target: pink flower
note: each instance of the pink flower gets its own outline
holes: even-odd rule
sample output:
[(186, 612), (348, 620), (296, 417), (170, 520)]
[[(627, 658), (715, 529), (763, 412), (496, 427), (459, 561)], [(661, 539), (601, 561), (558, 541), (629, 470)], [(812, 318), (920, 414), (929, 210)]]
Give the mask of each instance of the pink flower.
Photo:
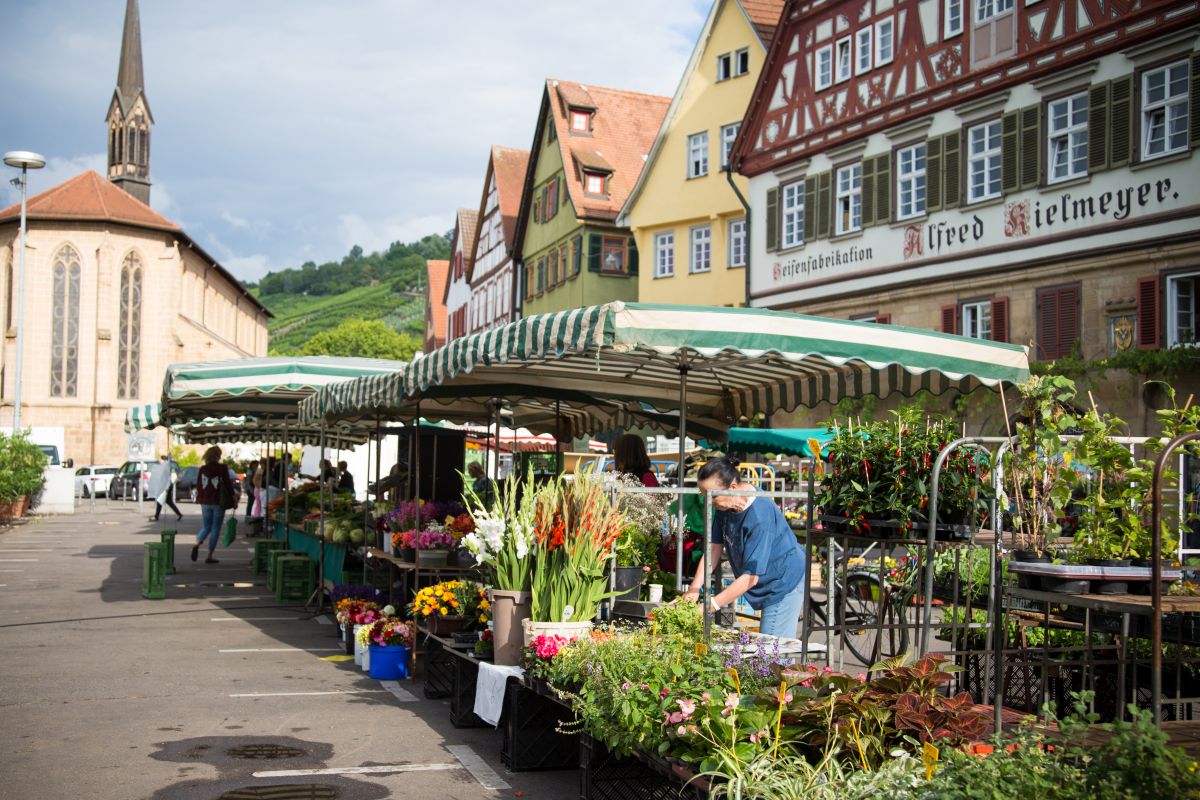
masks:
[(680, 699), (676, 701), (680, 707), (682, 713), (685, 717), (689, 717), (696, 712), (696, 703), (694, 700), (686, 699)]
[(756, 743), (768, 740), (770, 735), (769, 731), (767, 729), (763, 729), (753, 734), (751, 734), (749, 738), (751, 742)]
[(659, 695), (660, 699), (665, 699), (669, 694), (669, 689), (665, 686), (660, 690)]
[(677, 735), (682, 736), (686, 735), (687, 731), (687, 727), (683, 725), (679, 725), (677, 729)]
[(867, 678), (867, 676), (863, 673), (859, 673), (856, 675), (856, 679), (861, 682), (866, 682)]
[(627, 691), (630, 687), (630, 683), (628, 681), (624, 681), (621, 687), (622, 692), (623, 691)]
[(726, 710), (731, 711), (739, 707), (740, 703), (740, 696), (731, 692), (726, 694), (724, 704)]
[(678, 712), (673, 712), (668, 715), (667, 720), (668, 724), (677, 724), (683, 721), (686, 717), (682, 713)]
[(707, 691), (702, 693), (701, 699), (707, 704), (712, 702), (712, 698), (711, 692)]

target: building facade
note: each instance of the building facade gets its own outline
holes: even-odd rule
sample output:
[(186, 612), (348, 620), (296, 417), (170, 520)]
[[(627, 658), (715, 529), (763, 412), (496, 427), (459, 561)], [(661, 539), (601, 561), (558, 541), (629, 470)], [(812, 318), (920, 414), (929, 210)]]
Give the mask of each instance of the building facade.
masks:
[(506, 324), (515, 319), (514, 289), (515, 279), (512, 256), (517, 218), (529, 157), (529, 151), (493, 146), (490, 153), (483, 194), (477, 214), (476, 235), (469, 248), (472, 254), (466, 269), (466, 279), (471, 292), (465, 332), (476, 333)]
[[(91, 170), (28, 198), (23, 327), (22, 426), (64, 427), (66, 455), (80, 464), (119, 464), (126, 460), (127, 438), (123, 428), (126, 409), (158, 400), (168, 364), (266, 355), (268, 310), (178, 225), (149, 208), (149, 110), (143, 87), (137, 0), (128, 0), (118, 82), (108, 115), (109, 180)], [(0, 332), (0, 420), (8, 425), (17, 389), (13, 367), (17, 353), (19, 208), (19, 203), (0, 211)], [(165, 453), (166, 431), (160, 431), (158, 448)]]
[[(752, 305), (931, 329), (1029, 345), (1031, 360), (1052, 361), (1071, 355), (1091, 361), (1131, 349), (1188, 344), (1198, 339), (1197, 291), (1200, 265), (1200, 60), (1196, 6), (1181, 2), (1103, 3), (1099, 0), (1047, 0), (1019, 3), (996, 0), (848, 0), (830, 3), (789, 2), (734, 152), (736, 168), (750, 177)], [(1142, 391), (1112, 391), (1107, 405), (1142, 430), (1148, 416)]]
[(737, 193), (747, 194), (749, 184), (743, 176), (733, 176), (736, 190), (728, 184), (729, 157), (782, 9), (783, 0), (715, 0), (643, 170), (617, 222), (630, 227), (643, 261), (638, 278), (639, 301), (742, 306), (747, 292), (747, 213)]
[(450, 267), (446, 278), (443, 299), (446, 317), (445, 330), (441, 335), (443, 343), (467, 334), (469, 327), (469, 318), (472, 295), (469, 277), (469, 271), (478, 213), (473, 209), (460, 208), (457, 212), (451, 247)]
[(521, 282), (518, 300), (522, 316), (620, 300), (637, 300), (638, 250), (628, 230), (615, 222), (639, 175), (670, 103), (669, 98), (550, 79), (545, 84), (516, 226), (514, 256)]

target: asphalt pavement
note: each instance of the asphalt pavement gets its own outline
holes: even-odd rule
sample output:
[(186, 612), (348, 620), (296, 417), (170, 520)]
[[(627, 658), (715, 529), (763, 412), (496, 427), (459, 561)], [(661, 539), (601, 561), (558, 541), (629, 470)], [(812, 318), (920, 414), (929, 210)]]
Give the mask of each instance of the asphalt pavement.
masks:
[[(218, 565), (188, 560), (199, 522), (199, 508), (183, 503), (184, 521), (147, 522), (148, 504), (82, 500), (74, 516), (35, 518), (0, 531), (0, 729), (0, 800), (62, 800), (83, 795), (88, 800), (240, 800), (264, 796), (263, 787), (296, 786), (271, 793), (273, 800), (412, 798), (535, 798), (561, 800), (579, 796), (579, 771), (509, 773), (500, 761), (501, 732), (490, 728), (456, 729), (450, 725), (448, 700), (425, 700), (420, 680), (387, 684), (370, 678), (351, 662), (330, 659), (341, 652), (333, 622), (299, 606), (276, 604), (262, 577), (250, 573), (251, 541), (242, 537), (217, 550)], [(141, 598), (143, 546), (165, 528), (176, 528), (175, 575), (169, 577), (166, 600)]]

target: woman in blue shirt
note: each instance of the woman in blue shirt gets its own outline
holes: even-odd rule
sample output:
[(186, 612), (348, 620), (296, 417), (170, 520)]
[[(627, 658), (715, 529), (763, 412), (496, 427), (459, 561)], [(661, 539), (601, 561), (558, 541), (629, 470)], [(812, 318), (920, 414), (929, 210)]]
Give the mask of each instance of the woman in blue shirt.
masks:
[[(728, 556), (735, 578), (731, 584), (709, 599), (710, 609), (715, 612), (744, 595), (749, 605), (761, 613), (760, 632), (775, 636), (795, 638), (805, 596), (805, 557), (804, 552), (779, 508), (766, 496), (714, 496), (711, 501), (715, 510), (710, 550), (700, 562), (685, 599), (697, 601), (708, 574), (710, 564), (718, 564), (723, 553)], [(718, 490), (753, 490), (754, 486), (742, 482), (737, 468), (740, 462), (730, 456), (708, 461), (698, 472), (698, 487), (703, 494)]]

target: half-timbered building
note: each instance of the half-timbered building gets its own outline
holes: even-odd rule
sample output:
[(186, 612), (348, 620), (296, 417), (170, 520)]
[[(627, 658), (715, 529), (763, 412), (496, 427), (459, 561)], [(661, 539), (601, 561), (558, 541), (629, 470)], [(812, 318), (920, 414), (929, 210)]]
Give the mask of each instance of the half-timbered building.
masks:
[(449, 272), (446, 278), (443, 297), (446, 319), (443, 343), (451, 341), (468, 333), (468, 318), (471, 300), (471, 289), (468, 276), (477, 219), (476, 209), (459, 208), (457, 212), (455, 226), (451, 244), (451, 254)]

